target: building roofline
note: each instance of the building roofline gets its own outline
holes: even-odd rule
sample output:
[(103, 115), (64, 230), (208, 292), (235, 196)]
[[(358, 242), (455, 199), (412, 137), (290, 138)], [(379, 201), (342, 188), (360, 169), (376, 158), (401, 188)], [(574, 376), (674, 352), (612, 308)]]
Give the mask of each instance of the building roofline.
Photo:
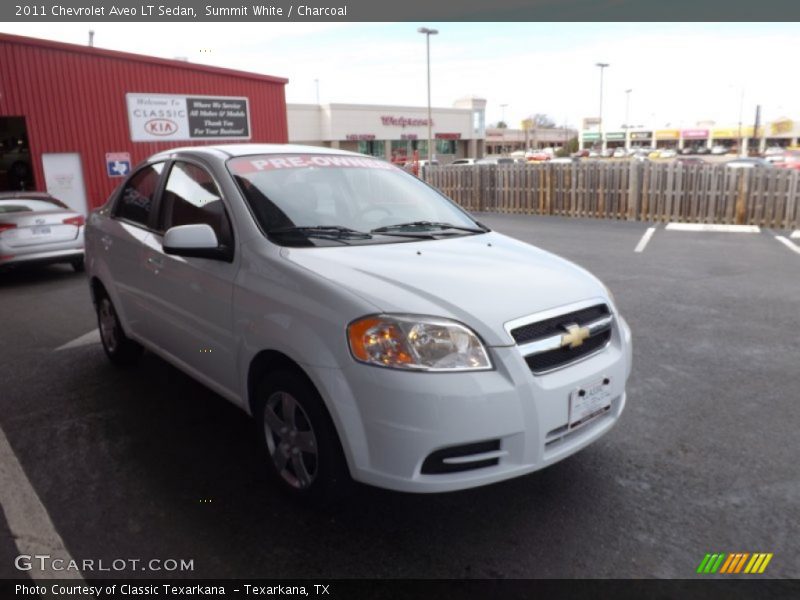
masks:
[[(291, 108), (295, 107), (302, 108), (315, 108), (322, 109), (326, 108), (333, 109), (358, 109), (365, 110), (369, 109), (378, 110), (411, 110), (418, 111), (420, 110), (427, 111), (427, 106), (400, 106), (376, 104), (338, 103), (324, 103), (320, 104), (308, 103), (287, 103), (287, 108)], [(432, 106), (431, 111), (460, 113), (471, 112), (470, 108), (447, 107), (440, 107)]]
[(132, 53), (86, 46), (4, 33), (0, 33), (0, 43), (5, 42), (13, 44), (29, 46), (106, 58), (131, 61), (155, 65), (199, 71), (212, 74), (244, 78), (273, 83), (286, 84), (290, 81), (286, 78), (206, 65), (202, 65), (181, 60), (167, 59)]

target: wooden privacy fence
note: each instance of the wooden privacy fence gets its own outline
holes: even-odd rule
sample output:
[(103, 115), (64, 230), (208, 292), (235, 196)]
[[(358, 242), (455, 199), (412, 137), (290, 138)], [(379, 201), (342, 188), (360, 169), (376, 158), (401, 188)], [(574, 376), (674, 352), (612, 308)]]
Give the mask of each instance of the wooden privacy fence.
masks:
[(423, 170), (423, 178), (469, 211), (572, 216), (654, 221), (735, 224), (747, 224), (786, 229), (797, 228), (800, 221), (800, 171), (775, 168), (732, 168), (717, 164), (681, 165), (676, 163), (592, 162), (573, 164), (521, 164), (429, 167)]

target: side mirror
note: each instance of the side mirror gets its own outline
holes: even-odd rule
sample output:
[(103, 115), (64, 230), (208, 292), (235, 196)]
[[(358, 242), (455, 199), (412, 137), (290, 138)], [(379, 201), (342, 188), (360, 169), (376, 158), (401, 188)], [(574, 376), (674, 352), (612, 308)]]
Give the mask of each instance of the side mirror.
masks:
[(203, 258), (231, 262), (233, 257), (232, 249), (220, 245), (213, 229), (208, 224), (190, 224), (173, 227), (166, 231), (163, 240), (163, 249), (165, 253), (179, 256)]

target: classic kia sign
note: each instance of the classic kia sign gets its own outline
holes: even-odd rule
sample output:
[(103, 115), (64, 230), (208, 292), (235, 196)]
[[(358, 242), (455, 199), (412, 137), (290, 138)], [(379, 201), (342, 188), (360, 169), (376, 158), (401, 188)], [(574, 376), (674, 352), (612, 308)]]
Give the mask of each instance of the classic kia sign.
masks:
[(248, 99), (240, 97), (220, 97), (130, 93), (126, 97), (131, 141), (182, 141), (198, 139), (251, 139)]

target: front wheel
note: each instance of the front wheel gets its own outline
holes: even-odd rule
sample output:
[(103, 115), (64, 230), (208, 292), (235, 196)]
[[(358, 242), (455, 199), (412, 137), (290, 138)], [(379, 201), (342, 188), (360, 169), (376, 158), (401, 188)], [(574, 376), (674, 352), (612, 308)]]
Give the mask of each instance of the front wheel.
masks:
[(279, 371), (266, 375), (257, 387), (257, 402), (255, 414), (258, 435), (261, 442), (271, 478), (286, 492), (297, 499), (315, 504), (329, 504), (343, 498), (350, 490), (351, 480), (341, 446), (332, 421), (318, 393), (311, 383), (299, 374), (289, 371)]
[(127, 337), (124, 332), (113, 304), (107, 294), (103, 293), (99, 298), (96, 306), (100, 336), (103, 348), (110, 361), (118, 366), (126, 366), (135, 363), (138, 359), (142, 352), (142, 347), (136, 342)]

